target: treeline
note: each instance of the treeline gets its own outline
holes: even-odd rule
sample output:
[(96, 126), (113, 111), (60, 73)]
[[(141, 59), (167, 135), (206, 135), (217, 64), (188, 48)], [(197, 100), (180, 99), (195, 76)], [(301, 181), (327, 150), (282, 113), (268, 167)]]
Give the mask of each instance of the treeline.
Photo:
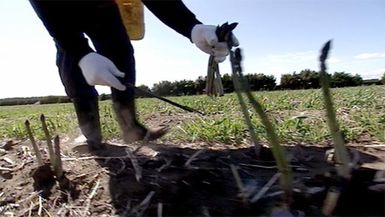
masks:
[[(271, 75), (257, 74), (249, 74), (245, 75), (252, 91), (275, 90), (313, 89), (320, 88), (319, 78), (320, 74), (316, 71), (305, 69), (298, 73), (294, 72), (290, 74), (282, 74), (279, 85), (277, 85), (275, 77)], [(175, 82), (166, 81), (162, 81), (153, 85), (151, 91), (158, 95), (165, 96), (172, 96), (195, 95), (204, 93), (206, 82), (205, 78), (199, 77), (196, 81), (191, 80), (173, 81)], [(376, 85), (385, 84), (385, 72), (381, 79), (377, 79), (363, 80), (359, 74), (353, 75), (343, 72), (337, 72), (328, 75), (332, 88), (348, 87), (366, 85)], [(225, 93), (230, 93), (234, 91), (234, 88), (231, 76), (225, 73), (222, 77), (222, 81)], [(150, 88), (146, 86), (142, 86), (143, 89), (150, 90)]]
[[(246, 74), (245, 76), (249, 84), (252, 91), (288, 90), (301, 89), (309, 89), (320, 88), (319, 79), (319, 72), (307, 69), (298, 72), (295, 72), (281, 75), (280, 84), (277, 85), (275, 76), (270, 75), (260, 74)], [(154, 84), (152, 88), (145, 85), (137, 86), (144, 91), (136, 91), (136, 97), (150, 97), (145, 93), (150, 91), (161, 96), (175, 96), (196, 95), (205, 94), (206, 78), (201, 76), (194, 80), (184, 80), (171, 82), (169, 81), (162, 81)], [(383, 78), (377, 79), (363, 80), (359, 74), (353, 75), (343, 72), (336, 72), (332, 74), (328, 74), (329, 79), (332, 87), (348, 87), (366, 85), (374, 85), (385, 84), (385, 72), (382, 77)], [(16, 98), (0, 99), (0, 106), (7, 105), (40, 104), (61, 103), (71, 102), (69, 98), (65, 96), (47, 96), (45, 97), (38, 97)], [(225, 93), (232, 93), (234, 90), (232, 79), (229, 74), (224, 74), (222, 77), (222, 81)], [(100, 100), (107, 100), (111, 99), (111, 94), (100, 94)]]
[[(169, 81), (162, 81), (154, 84), (152, 88), (145, 85), (138, 86), (138, 88), (145, 91), (136, 91), (136, 97), (140, 98), (149, 97), (149, 95), (145, 92), (151, 92), (161, 96), (176, 96), (199, 95), (205, 93), (206, 81), (205, 77), (200, 76), (195, 80), (183, 80), (171, 82)], [(276, 89), (276, 80), (273, 75), (255, 74), (248, 74), (244, 76), (246, 77), (250, 85), (251, 90), (255, 91), (264, 90), (272, 90)], [(225, 74), (222, 77), (222, 81), (225, 93), (232, 93), (234, 90), (234, 88), (231, 75)], [(106, 100), (111, 99), (110, 94), (100, 94), (100, 100)]]
[(69, 97), (65, 96), (45, 96), (43, 97), (24, 97), (10, 98), (0, 99), (0, 106), (17, 105), (36, 104), (46, 104), (63, 103), (67, 103), (71, 101)]
[[(280, 88), (283, 89), (309, 89), (320, 88), (319, 77), (320, 79), (320, 73), (316, 71), (308, 70), (309, 69), (301, 71), (300, 73), (284, 74), (283, 76), (282, 74)], [(361, 76), (357, 74), (353, 75), (343, 72), (336, 72), (332, 75), (328, 74), (329, 79), (331, 87), (346, 87), (359, 86), (364, 84), (364, 81)]]

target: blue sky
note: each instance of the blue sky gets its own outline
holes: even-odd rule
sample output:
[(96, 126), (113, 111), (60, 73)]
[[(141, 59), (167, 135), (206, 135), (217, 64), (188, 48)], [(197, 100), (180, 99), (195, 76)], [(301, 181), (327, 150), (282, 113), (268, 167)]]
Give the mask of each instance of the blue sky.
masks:
[[(380, 78), (385, 71), (385, 0), (184, 0), (185, 4), (190, 8), (203, 23), (217, 25), (227, 21), (240, 23), (234, 32), (239, 40), (244, 56), (243, 64), (245, 73), (261, 73), (273, 75), (279, 80), (281, 74), (308, 69), (318, 70), (317, 54), (324, 42), (333, 38), (333, 45), (329, 62), (329, 72), (342, 71), (354, 74), (358, 73), (365, 78)], [(0, 5), (0, 25), (1, 29), (0, 40), (0, 98), (54, 95), (65, 95), (64, 89), (60, 81), (55, 63), (55, 50), (53, 42), (27, 0), (1, 0)], [(208, 56), (202, 52), (186, 38), (178, 34), (159, 21), (146, 8), (145, 13), (146, 32), (143, 40), (133, 42), (137, 64), (137, 85), (145, 84), (151, 87), (154, 83), (164, 80), (196, 79), (197, 77), (206, 75)], [(227, 60), (219, 66), (222, 73), (230, 73), (230, 64)], [(109, 89), (105, 87), (98, 87), (99, 93), (109, 93)]]

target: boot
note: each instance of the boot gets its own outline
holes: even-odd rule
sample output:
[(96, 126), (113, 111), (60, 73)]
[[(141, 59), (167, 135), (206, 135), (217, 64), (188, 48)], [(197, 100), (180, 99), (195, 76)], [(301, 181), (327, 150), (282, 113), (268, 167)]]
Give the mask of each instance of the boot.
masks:
[(98, 102), (98, 98), (96, 97), (94, 98), (77, 98), (72, 100), (74, 105), (78, 120), (78, 123), (82, 133), (86, 138), (90, 150), (98, 150), (104, 147), (104, 144), (102, 144), (102, 136), (99, 115)]
[(130, 102), (124, 103), (118, 102), (113, 100), (113, 106), (116, 116), (116, 118), (122, 132), (122, 136), (125, 143), (129, 143), (137, 141), (144, 140), (148, 141), (155, 140), (165, 135), (168, 131), (168, 127), (163, 127), (152, 129), (148, 129), (138, 122), (136, 116), (135, 100), (130, 100)]

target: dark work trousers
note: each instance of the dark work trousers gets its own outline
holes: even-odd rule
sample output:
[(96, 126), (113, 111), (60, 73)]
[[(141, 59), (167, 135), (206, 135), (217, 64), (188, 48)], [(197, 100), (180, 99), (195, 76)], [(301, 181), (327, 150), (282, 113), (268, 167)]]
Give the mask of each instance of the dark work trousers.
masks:
[[(112, 100), (123, 103), (127, 103), (134, 99), (134, 89), (129, 87), (127, 84), (135, 84), (135, 64), (133, 47), (127, 34), (119, 13), (119, 10), (116, 4), (106, 4), (99, 10), (91, 12), (87, 15), (87, 22), (84, 22), (84, 32), (91, 40), (96, 50), (96, 52), (110, 59), (117, 67), (121, 71), (125, 73), (125, 78), (117, 78), (128, 87), (125, 91), (120, 91), (111, 87)], [(98, 94), (94, 86), (88, 85), (78, 65), (79, 59), (76, 59), (62, 49), (57, 45), (57, 63), (61, 80), (65, 88), (66, 94), (72, 99), (84, 99), (96, 97)]]

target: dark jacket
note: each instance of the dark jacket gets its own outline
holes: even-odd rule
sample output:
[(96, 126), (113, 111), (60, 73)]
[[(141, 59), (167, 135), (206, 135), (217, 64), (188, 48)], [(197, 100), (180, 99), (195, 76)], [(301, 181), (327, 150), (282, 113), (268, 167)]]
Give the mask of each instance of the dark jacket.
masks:
[[(57, 44), (67, 52), (79, 59), (88, 53), (94, 51), (89, 47), (88, 42), (83, 33), (86, 31), (87, 26), (93, 25), (94, 19), (103, 8), (111, 6), (111, 4), (116, 4), (114, 0), (85, 0), (81, 1), (69, 0), (30, 0), (31, 3), (35, 11), (45, 26), (49, 33), (54, 39)], [(181, 0), (142, 0), (143, 4), (159, 19), (168, 26), (191, 40), (191, 31), (193, 26), (200, 23), (192, 12), (185, 6)]]

